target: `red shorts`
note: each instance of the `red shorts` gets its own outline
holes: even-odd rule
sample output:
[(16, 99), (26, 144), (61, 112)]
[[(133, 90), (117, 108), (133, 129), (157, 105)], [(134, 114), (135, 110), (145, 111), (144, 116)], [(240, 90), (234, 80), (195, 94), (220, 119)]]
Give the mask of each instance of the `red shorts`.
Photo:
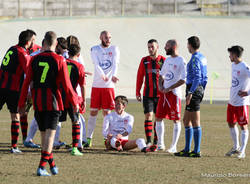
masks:
[(170, 92), (163, 94), (161, 92), (157, 107), (156, 114), (156, 118), (165, 118), (171, 120), (180, 120), (181, 118), (181, 99), (175, 95), (174, 96), (173, 92)]
[(248, 120), (249, 114), (248, 107), (247, 105), (243, 106), (233, 106), (230, 104), (228, 104), (227, 111), (227, 122), (231, 124), (236, 124), (234, 123), (238, 122), (238, 124), (242, 126), (248, 124)]
[(115, 102), (114, 101), (115, 97), (114, 88), (94, 88), (93, 86), (91, 93), (91, 99), (90, 108), (93, 109), (102, 109), (113, 110), (115, 106)]

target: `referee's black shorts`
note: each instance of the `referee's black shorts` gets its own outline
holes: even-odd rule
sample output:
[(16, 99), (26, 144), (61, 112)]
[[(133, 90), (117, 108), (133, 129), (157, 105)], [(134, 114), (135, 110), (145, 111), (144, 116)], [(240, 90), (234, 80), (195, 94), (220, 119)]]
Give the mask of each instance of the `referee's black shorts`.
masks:
[(143, 96), (143, 102), (144, 114), (146, 114), (150, 112), (152, 112), (156, 113), (157, 106), (159, 98), (157, 97), (147, 97)]
[[(195, 91), (192, 95), (192, 97), (189, 105), (188, 106), (187, 104), (185, 109), (190, 112), (195, 112), (200, 110), (200, 104), (202, 101), (204, 94), (204, 90), (203, 86), (199, 85)], [(190, 84), (188, 84), (186, 88), (186, 98), (187, 96), (189, 91), (192, 85)]]

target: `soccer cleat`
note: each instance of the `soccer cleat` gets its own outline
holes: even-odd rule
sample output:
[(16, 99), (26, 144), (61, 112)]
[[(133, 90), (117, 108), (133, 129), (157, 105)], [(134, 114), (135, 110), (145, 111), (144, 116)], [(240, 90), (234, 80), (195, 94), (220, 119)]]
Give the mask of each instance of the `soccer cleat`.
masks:
[(247, 155), (243, 152), (239, 152), (239, 155), (236, 157), (239, 159), (244, 159), (246, 156)]
[(66, 142), (61, 142), (59, 141), (58, 143), (54, 143), (53, 147), (55, 148), (53, 149), (60, 149), (61, 147), (66, 145)]
[(80, 152), (77, 147), (73, 147), (71, 153), (71, 155), (76, 156), (81, 156), (84, 154)]
[(165, 145), (158, 145), (157, 151), (164, 151), (165, 149)]
[(53, 175), (57, 175), (58, 173), (58, 169), (55, 165), (54, 167), (50, 168), (50, 170)]
[(47, 171), (46, 169), (38, 168), (37, 171), (37, 176), (51, 176)]
[(193, 157), (194, 158), (201, 157), (201, 153), (199, 152), (197, 153), (193, 151), (189, 153), (188, 157)]
[(87, 143), (84, 144), (84, 146), (85, 148), (90, 147), (92, 147), (92, 139), (91, 138), (87, 138)]
[(176, 156), (183, 157), (189, 157), (189, 153), (191, 152), (187, 152), (184, 150), (181, 151), (173, 154)]
[(16, 154), (21, 154), (23, 152), (17, 148), (18, 147), (14, 148), (12, 146), (11, 151), (11, 153)]
[(169, 149), (165, 151), (168, 153), (173, 154), (177, 152), (176, 148), (169, 148)]
[(24, 143), (23, 143), (25, 147), (30, 148), (40, 148), (40, 146), (36, 144), (31, 141), (26, 142), (28, 141), (24, 141)]
[(119, 151), (123, 151), (122, 145), (121, 144), (121, 140), (117, 140), (115, 143), (116, 149)]
[(148, 147), (147, 146), (146, 152), (153, 152), (157, 151), (157, 147), (158, 149), (157, 145), (152, 145)]
[(224, 155), (226, 156), (231, 156), (235, 154), (239, 154), (239, 152), (240, 154), (239, 149), (235, 149), (233, 148)]

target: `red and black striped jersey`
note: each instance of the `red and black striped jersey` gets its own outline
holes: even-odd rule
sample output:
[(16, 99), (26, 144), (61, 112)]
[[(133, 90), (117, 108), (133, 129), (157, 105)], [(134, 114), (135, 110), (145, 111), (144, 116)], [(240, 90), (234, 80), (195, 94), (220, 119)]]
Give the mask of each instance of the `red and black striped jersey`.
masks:
[(18, 106), (19, 108), (24, 106), (28, 91), (29, 86), (31, 83), (31, 88), (33, 103), (34, 110), (39, 111), (50, 111), (55, 110), (59, 111), (64, 110), (60, 89), (61, 84), (65, 90), (66, 96), (72, 105), (75, 106), (78, 104), (78, 99), (77, 95), (73, 89), (70, 80), (68, 73), (66, 61), (64, 58), (51, 51), (46, 51), (32, 57), (31, 61), (29, 65), (27, 75), (24, 81)]
[[(159, 97), (158, 84), (159, 76), (159, 72), (166, 58), (160, 55), (154, 60), (149, 56), (145, 57), (142, 58), (142, 59), (139, 66), (137, 74), (136, 91), (136, 96), (141, 96), (140, 90), (144, 81), (144, 85), (143, 96), (148, 97)], [(145, 81), (144, 79), (145, 77)]]
[[(74, 90), (76, 93), (76, 89), (79, 83), (80, 87), (81, 86), (85, 85), (85, 73), (84, 66), (76, 61), (75, 61), (71, 59), (66, 59), (68, 71), (69, 74), (71, 83)], [(65, 107), (68, 108), (69, 106), (69, 102), (65, 95), (65, 92), (63, 88), (62, 87), (62, 92), (63, 100)]]
[(7, 90), (15, 91), (19, 92), (21, 88), (24, 78), (24, 73), (26, 73), (26, 70), (30, 60), (30, 57), (28, 53), (25, 48), (24, 48), (17, 45), (9, 48), (4, 57), (1, 65), (0, 72), (0, 88), (9, 89)]

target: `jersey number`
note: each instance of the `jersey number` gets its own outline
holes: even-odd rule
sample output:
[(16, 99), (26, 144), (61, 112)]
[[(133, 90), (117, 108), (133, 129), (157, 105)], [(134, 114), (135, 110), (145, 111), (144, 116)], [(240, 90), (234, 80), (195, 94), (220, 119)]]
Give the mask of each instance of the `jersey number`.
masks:
[(13, 51), (9, 50), (11, 51), (8, 51), (4, 58), (2, 63), (3, 63), (4, 66), (7, 66), (9, 64), (10, 58), (10, 57), (13, 53)]
[(69, 75), (70, 77), (72, 66), (72, 65), (69, 65), (67, 66)]
[(49, 68), (49, 66), (47, 62), (39, 62), (39, 66), (45, 67), (43, 69), (43, 70), (41, 78), (40, 83), (44, 83), (46, 79)]

